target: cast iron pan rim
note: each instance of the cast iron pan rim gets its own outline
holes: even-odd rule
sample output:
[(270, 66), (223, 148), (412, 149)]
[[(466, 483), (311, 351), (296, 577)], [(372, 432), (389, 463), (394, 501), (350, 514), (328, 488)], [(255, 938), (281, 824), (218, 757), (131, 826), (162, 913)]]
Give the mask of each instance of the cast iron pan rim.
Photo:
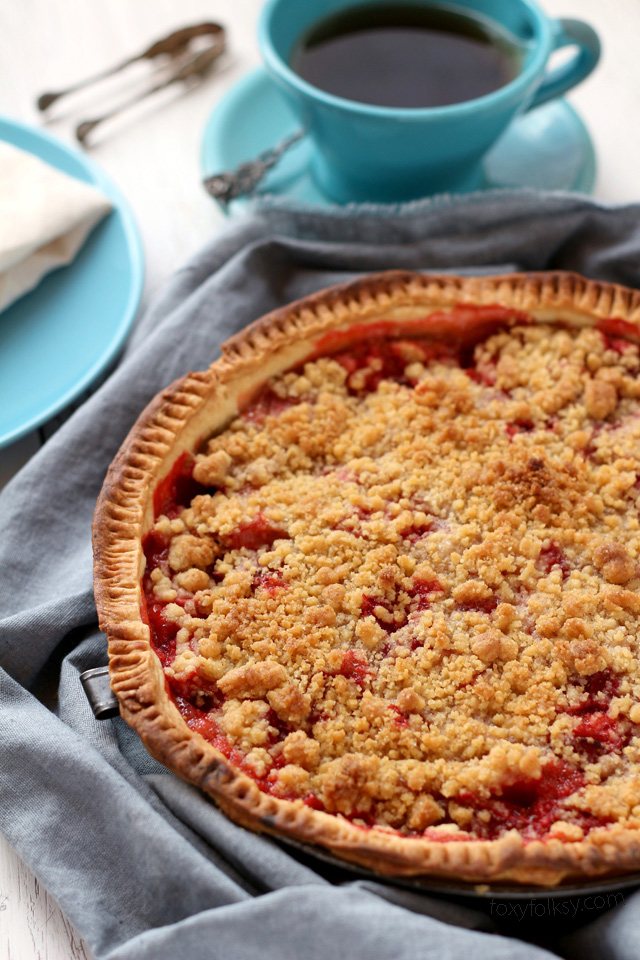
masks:
[(313, 845), (289, 837), (277, 836), (277, 840), (286, 846), (315, 860), (351, 874), (357, 879), (365, 879), (422, 893), (485, 900), (495, 899), (506, 900), (545, 900), (611, 893), (620, 890), (640, 886), (640, 871), (615, 877), (595, 879), (581, 884), (574, 881), (552, 887), (501, 884), (474, 883), (436, 878), (391, 877), (345, 861)]

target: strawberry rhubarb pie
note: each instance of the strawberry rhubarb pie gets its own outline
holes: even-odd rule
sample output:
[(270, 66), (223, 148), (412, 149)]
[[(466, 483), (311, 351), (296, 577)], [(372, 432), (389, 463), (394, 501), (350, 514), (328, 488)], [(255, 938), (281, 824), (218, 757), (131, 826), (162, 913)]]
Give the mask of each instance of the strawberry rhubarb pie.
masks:
[(124, 715), (156, 758), (212, 795), (228, 815), (248, 828), (304, 839), (383, 873), (544, 884), (640, 869), (640, 295), (561, 273), (470, 280), (390, 273), (323, 292), (260, 320), (229, 343), (209, 370), (178, 381), (149, 406), (131, 432), (110, 471), (95, 515), (96, 597), (102, 625), (109, 638), (112, 683)]

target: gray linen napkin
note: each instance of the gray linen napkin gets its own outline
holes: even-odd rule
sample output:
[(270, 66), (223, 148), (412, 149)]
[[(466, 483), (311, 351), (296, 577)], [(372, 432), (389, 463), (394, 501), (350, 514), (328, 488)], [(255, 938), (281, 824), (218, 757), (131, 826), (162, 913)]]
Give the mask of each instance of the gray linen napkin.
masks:
[(220, 342), (265, 312), (315, 290), (365, 272), (391, 268), (483, 270), (562, 268), (613, 281), (640, 286), (640, 206), (606, 208), (577, 196), (506, 192), (421, 202), (398, 208), (358, 208), (317, 212), (270, 203), (235, 221), (174, 277), (160, 301), (140, 322), (114, 375), (63, 426), (0, 495), (0, 789), (0, 829), (52, 894), (101, 960), (173, 960), (177, 957), (282, 960), (405, 960), (459, 958), (526, 960), (554, 956), (625, 959), (638, 956), (640, 895), (631, 893), (560, 903), (484, 904), (416, 893), (330, 869), (233, 825), (202, 795), (154, 762), (122, 720), (95, 722), (79, 683), (79, 672), (106, 662), (105, 642), (97, 627), (92, 592), (90, 525), (93, 507), (109, 463), (144, 404), (161, 388), (189, 369), (201, 369), (218, 356)]

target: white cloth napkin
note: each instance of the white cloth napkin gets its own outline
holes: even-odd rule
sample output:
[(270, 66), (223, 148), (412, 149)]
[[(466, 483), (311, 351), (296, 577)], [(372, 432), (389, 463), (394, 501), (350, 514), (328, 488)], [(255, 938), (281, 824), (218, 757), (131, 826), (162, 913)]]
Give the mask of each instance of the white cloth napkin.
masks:
[(111, 208), (111, 203), (99, 190), (61, 172), (33, 155), (5, 142), (0, 142), (0, 310), (37, 285), (44, 275), (56, 268), (71, 262), (93, 228)]

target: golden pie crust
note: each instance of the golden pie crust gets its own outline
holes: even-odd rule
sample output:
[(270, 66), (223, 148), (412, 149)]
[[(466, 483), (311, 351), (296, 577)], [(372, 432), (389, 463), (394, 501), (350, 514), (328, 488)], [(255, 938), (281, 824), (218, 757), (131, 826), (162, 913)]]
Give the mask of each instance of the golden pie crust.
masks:
[[(640, 670), (637, 657), (640, 572), (640, 292), (563, 273), (464, 278), (389, 271), (319, 293), (265, 316), (222, 346), (222, 357), (203, 373), (189, 373), (155, 398), (136, 422), (109, 470), (94, 517), (95, 593), (101, 628), (108, 635), (111, 683), (123, 716), (158, 760), (211, 795), (232, 819), (248, 828), (307, 841), (382, 874), (547, 885), (640, 869)], [(176, 464), (186, 464), (199, 484), (182, 508), (174, 509)], [(171, 657), (152, 647), (149, 622), (158, 610), (170, 629)]]

